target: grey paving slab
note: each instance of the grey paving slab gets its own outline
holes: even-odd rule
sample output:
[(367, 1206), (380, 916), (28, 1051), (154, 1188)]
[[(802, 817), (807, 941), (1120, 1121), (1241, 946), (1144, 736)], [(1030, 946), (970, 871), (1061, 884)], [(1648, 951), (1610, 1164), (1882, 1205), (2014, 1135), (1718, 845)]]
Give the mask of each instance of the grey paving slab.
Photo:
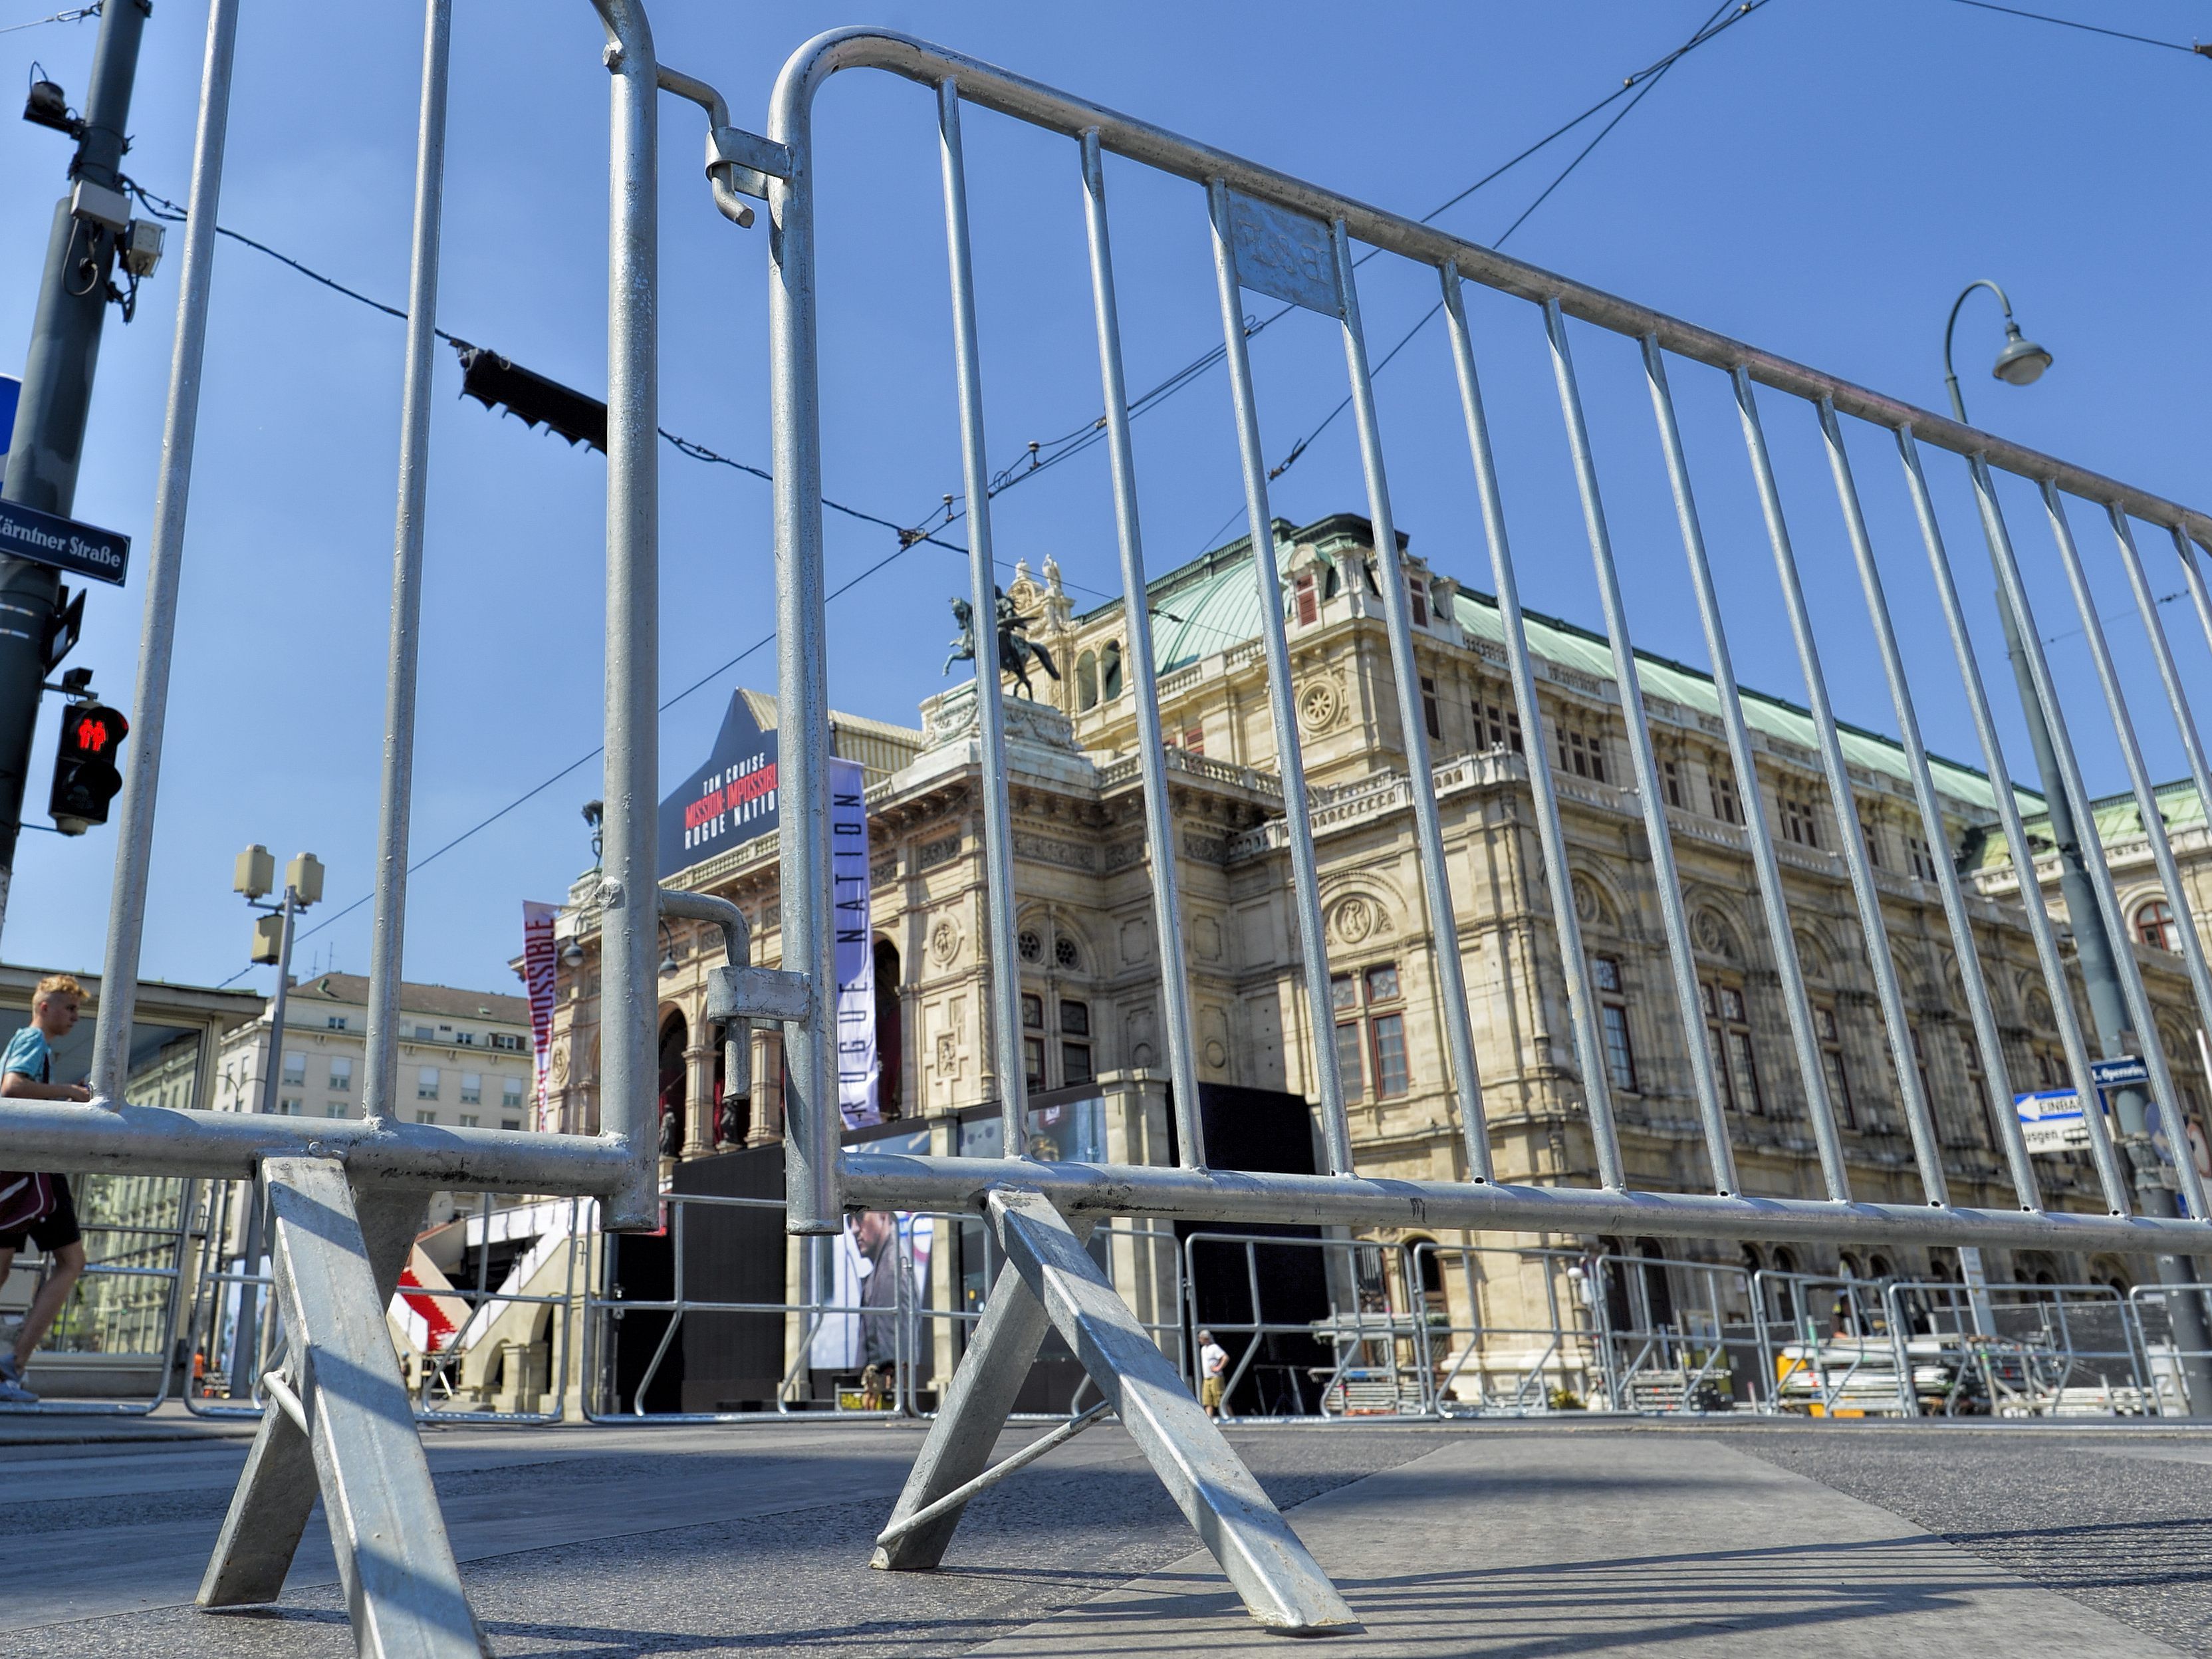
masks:
[[(1884, 1510), (1766, 1463), (1716, 1439), (1632, 1435), (1537, 1436), (1466, 1438), (1306, 1504), (1291, 1519), (1368, 1627), (1327, 1644), (1330, 1652), (1426, 1656), (1557, 1654), (1845, 1656), (2002, 1652), (2014, 1659), (2148, 1659), (2179, 1650), (2066, 1597), (2038, 1587)], [(970, 1650), (976, 1659), (1042, 1659), (1046, 1656), (1280, 1654), (1282, 1642), (1245, 1619), (1210, 1557), (1192, 1553), (1164, 1570)]]

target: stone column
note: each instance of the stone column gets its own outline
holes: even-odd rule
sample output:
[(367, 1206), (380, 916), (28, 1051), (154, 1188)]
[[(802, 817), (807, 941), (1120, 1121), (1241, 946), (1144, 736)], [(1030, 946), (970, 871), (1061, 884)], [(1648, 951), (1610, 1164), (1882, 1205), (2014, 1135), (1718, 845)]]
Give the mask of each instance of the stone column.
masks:
[[(686, 1075), (684, 1138), (680, 1156), (686, 1159), (708, 1155), (714, 1150), (713, 1086), (715, 1052), (713, 1044), (702, 1042), (685, 1048), (683, 1054)], [(693, 1027), (695, 1032), (704, 1027)]]

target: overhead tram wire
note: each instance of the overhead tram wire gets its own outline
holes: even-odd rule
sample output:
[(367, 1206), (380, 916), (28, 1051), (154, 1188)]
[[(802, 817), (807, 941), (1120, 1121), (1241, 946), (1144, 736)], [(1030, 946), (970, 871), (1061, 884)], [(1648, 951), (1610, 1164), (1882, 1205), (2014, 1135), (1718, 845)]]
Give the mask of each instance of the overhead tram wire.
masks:
[(2145, 36), (2083, 21), (1996, 3), (1990, 0), (1955, 0), (1959, 3), (1978, 9), (1997, 13), (2202, 57), (2212, 58), (2212, 46), (2203, 43), (2189, 45)]
[[(1630, 108), (1680, 59), (1767, 3), (1769, 0), (1740, 0), (1730, 16), (1725, 5), (1683, 45), (1624, 79), (1622, 85), (1420, 217), (1430, 222), (1624, 97), (1634, 94)], [(948, 499), (941, 522), (907, 526), (824, 496), (822, 504), (843, 515), (893, 532), (900, 543), (894, 550), (827, 594), (825, 601), (842, 597), (925, 541), (965, 557), (968, 550), (936, 534), (965, 515)], [(410, 865), (410, 875), (459, 847), (598, 757), (604, 750), (596, 746)], [(404, 321), (405, 311), (366, 295), (253, 238), (218, 223), (217, 234), (264, 254), (325, 288), (385, 314)], [(1103, 415), (1053, 441), (1054, 456), (1024, 470), (1017, 463), (994, 477), (992, 496), (1097, 442), (1106, 429)], [(1132, 418), (1161, 404), (1226, 356), (1226, 346), (1218, 346), (1197, 357), (1130, 403)], [(659, 434), (682, 455), (773, 482), (769, 470), (727, 456), (662, 428)], [(775, 640), (773, 630), (659, 704), (657, 712), (665, 713), (742, 663)], [(182, 223), (189, 216), (182, 205), (127, 179), (124, 182), (154, 217)], [(1623, 110), (1563, 170), (1508, 229), (1516, 230), (1628, 112)], [(319, 933), (370, 902), (365, 895), (297, 935), (303, 939)], [(1296, 307), (1287, 307), (1247, 326), (1247, 337), (1256, 335)], [(471, 344), (447, 330), (433, 329), (438, 338), (456, 347)], [(1376, 365), (1377, 373), (1413, 337), (1409, 333)], [(1108, 600), (1118, 597), (1079, 583), (1063, 583)], [(249, 968), (222, 982), (226, 987), (246, 975)], [(1361, 264), (1376, 254), (1372, 248), (1359, 257)]]
[[(1417, 222), (1429, 223), (1625, 97), (1635, 94), (1631, 106), (1677, 62), (1767, 4), (1769, 0), (1725, 0), (1691, 36), (1667, 54), (1626, 76), (1617, 88), (1425, 214)], [(993, 474), (987, 487), (989, 500), (1090, 448), (1107, 435), (1103, 413), (1053, 440), (1030, 442), (1024, 455)], [(1128, 415), (1133, 421), (1171, 397), (1225, 358), (1226, 345), (1216, 345), (1190, 362), (1129, 404)], [(966, 515), (955, 495), (922, 521), (932, 528), (947, 527)], [(1252, 339), (1297, 308), (1286, 305), (1263, 317), (1245, 319), (1244, 337)], [(1581, 161), (1578, 155), (1507, 231), (1508, 236)], [(1364, 264), (1379, 251), (1371, 248), (1356, 258), (1355, 266)]]

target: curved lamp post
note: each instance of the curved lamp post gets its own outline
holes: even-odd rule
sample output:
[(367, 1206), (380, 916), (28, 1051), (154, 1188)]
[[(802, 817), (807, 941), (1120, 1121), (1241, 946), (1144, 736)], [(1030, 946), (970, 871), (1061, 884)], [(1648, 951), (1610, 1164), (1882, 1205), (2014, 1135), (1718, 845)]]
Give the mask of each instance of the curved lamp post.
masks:
[(1992, 377), (2018, 387), (2033, 384), (2053, 362), (2052, 354), (2039, 344), (2025, 339), (2014, 319), (2009, 300), (1999, 284), (1987, 279), (1978, 279), (1961, 292), (1951, 310), (1944, 337), (1946, 381), (1955, 419), (1968, 423), (1958, 380), (1953, 363), (1953, 339), (1959, 314), (1967, 299), (1978, 289), (1986, 289), (1995, 295), (2004, 309), (2007, 341), (1992, 366)]

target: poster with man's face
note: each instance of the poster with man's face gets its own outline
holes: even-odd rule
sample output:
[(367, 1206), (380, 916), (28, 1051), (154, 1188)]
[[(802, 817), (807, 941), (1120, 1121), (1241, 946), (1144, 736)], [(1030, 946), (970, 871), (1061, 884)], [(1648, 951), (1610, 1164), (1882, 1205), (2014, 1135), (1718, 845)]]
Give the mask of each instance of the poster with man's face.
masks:
[(810, 1365), (816, 1370), (856, 1372), (869, 1364), (891, 1364), (900, 1358), (902, 1341), (897, 1327), (903, 1310), (910, 1324), (903, 1342), (907, 1360), (925, 1362), (931, 1343), (930, 1323), (915, 1314), (927, 1297), (935, 1218), (925, 1214), (872, 1211), (847, 1216), (842, 1231), (827, 1241), (832, 1269), (816, 1293), (834, 1310), (823, 1315), (810, 1347)]

